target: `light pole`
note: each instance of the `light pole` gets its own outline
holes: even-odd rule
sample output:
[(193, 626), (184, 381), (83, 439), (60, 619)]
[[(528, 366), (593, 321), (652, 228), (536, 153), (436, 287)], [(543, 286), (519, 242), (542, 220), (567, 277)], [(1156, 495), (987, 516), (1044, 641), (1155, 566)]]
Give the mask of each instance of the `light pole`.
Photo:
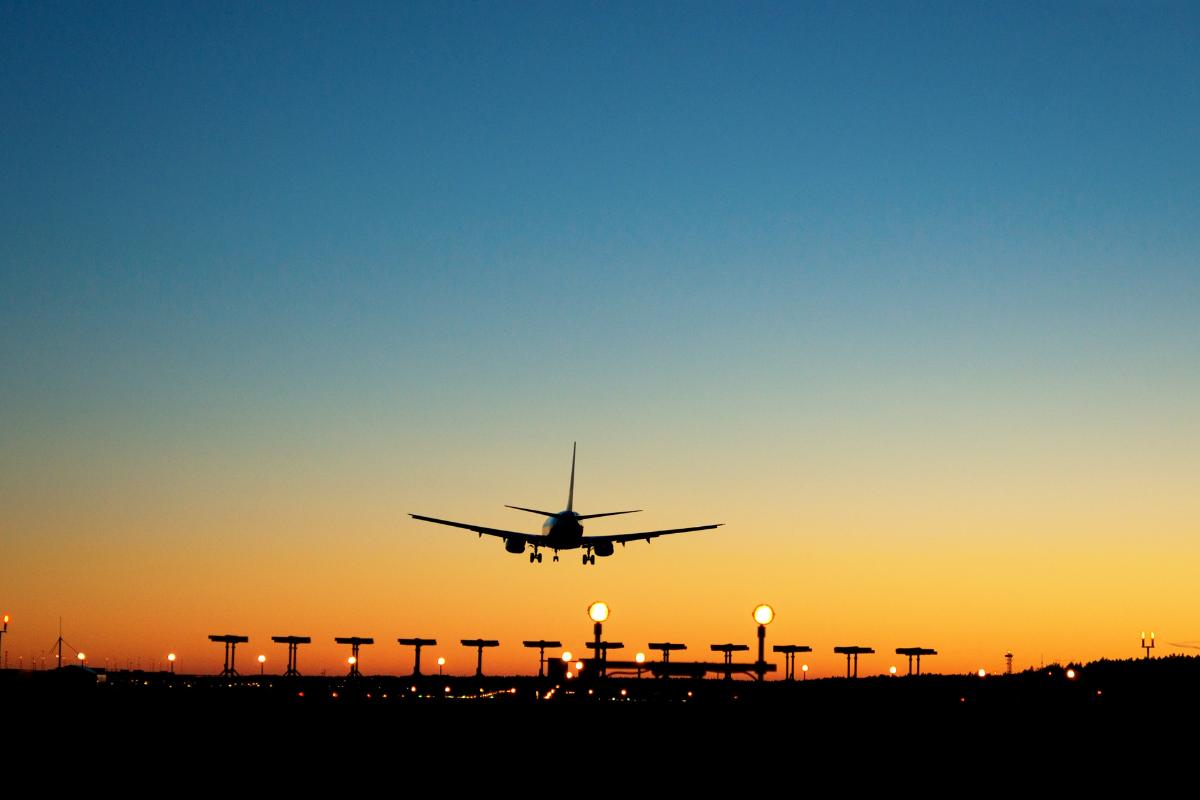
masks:
[(260, 678), (264, 675), (266, 657), (264, 654), (260, 654), (257, 658), (257, 660), (260, 666)]
[(439, 676), (443, 675), (443, 668), (447, 660), (443, 657), (439, 657), (437, 660), (437, 663), (439, 671)]
[(1148, 641), (1145, 632), (1142, 632), (1141, 642), (1141, 646), (1145, 651), (1145, 658), (1148, 659), (1151, 657), (1151, 650), (1155, 648), (1155, 633), (1151, 631), (1150, 636)]
[(635, 661), (637, 665), (637, 678), (641, 680), (643, 666), (646, 657), (642, 651), (635, 654)]
[(775, 615), (772, 607), (766, 604), (761, 604), (753, 610), (753, 617), (758, 624), (757, 634), (758, 648), (758, 655), (756, 667), (757, 680), (761, 682), (765, 676), (765, 640), (766, 626), (772, 622)]
[(602, 646), (602, 624), (610, 616), (610, 610), (606, 602), (600, 601), (594, 601), (588, 608), (588, 616), (594, 621), (594, 642), (596, 658), (600, 668), (599, 673), (602, 677), (606, 672), (605, 668), (606, 654)]
[(167, 659), (169, 663), (170, 673), (174, 675), (175, 669), (176, 654), (172, 652), (167, 655)]

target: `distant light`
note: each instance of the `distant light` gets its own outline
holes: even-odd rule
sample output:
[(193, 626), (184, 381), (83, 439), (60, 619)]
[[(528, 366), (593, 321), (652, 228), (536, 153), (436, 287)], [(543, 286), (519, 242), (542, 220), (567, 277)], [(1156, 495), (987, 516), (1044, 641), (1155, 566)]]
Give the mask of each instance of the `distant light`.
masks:
[(82, 663), (86, 658), (85, 654), (83, 652), (79, 652), (77, 655), (77, 659)]
[(1076, 673), (1073, 668), (1066, 671), (1066, 677), (1072, 680), (1076, 678)]
[(980, 668), (977, 673), (980, 678), (982, 678), (986, 677), (987, 673), (985, 669), (984, 668)]
[(3, 622), (6, 626), (10, 621), (10, 615), (6, 614), (3, 617)]
[(576, 671), (582, 671), (583, 667), (584, 666), (582, 661), (578, 661), (575, 663), (575, 667)]
[(892, 665), (889, 669), (889, 673), (893, 676), (897, 674), (897, 667)]
[(621, 689), (620, 693), (622, 697), (627, 696), (628, 693), (626, 689)]
[(594, 622), (601, 623), (607, 620), (610, 614), (610, 610), (606, 602), (600, 601), (595, 601), (588, 608), (588, 615)]
[(774, 619), (775, 613), (772, 607), (766, 604), (761, 604), (753, 610), (753, 616), (756, 622), (761, 625), (766, 625), (771, 623)]
[(265, 655), (261, 654), (257, 657), (257, 661), (261, 664), (264, 664), (266, 660), (267, 660)]
[[(417, 691), (417, 687), (415, 685), (410, 687), (410, 691), (415, 693)], [(384, 696), (386, 699), (386, 694)]]
[(451, 692), (451, 687), (449, 686), (445, 686), (444, 689), (444, 693), (448, 693), (447, 694)]
[(176, 654), (174, 653), (169, 653), (166, 659), (170, 662), (174, 662), (176, 659)]
[(570, 670), (569, 669), (566, 673), (566, 678), (571, 679), (575, 677), (574, 673)]
[(594, 690), (592, 689), (588, 689), (588, 695), (590, 696), (594, 694)]
[(573, 659), (573, 654), (569, 651), (564, 651), (561, 657), (564, 662), (571, 662)]
[(693, 691), (689, 690), (687, 693), (688, 698), (693, 697)]
[(645, 654), (642, 652), (638, 652), (635, 656), (635, 663), (641, 664), (645, 662)]
[(352, 656), (351, 656), (347, 658), (347, 663), (353, 666), (357, 663), (357, 661), (356, 657)]
[(809, 671), (809, 667), (806, 663), (802, 665), (802, 670), (803, 672), (807, 672)]
[(437, 659), (437, 663), (439, 667), (444, 666), (446, 662), (446, 660), (444, 657), (440, 657)]

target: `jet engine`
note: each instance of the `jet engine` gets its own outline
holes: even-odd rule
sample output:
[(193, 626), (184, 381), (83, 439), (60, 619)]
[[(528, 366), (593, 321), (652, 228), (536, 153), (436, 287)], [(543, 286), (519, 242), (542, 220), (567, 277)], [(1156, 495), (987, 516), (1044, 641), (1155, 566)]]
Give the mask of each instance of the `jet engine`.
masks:
[(599, 542), (593, 548), (595, 555), (602, 557), (612, 556), (614, 552), (614, 546), (612, 542)]
[(505, 541), (505, 548), (507, 552), (517, 554), (524, 552), (525, 548), (525, 541), (515, 538), (510, 538)]

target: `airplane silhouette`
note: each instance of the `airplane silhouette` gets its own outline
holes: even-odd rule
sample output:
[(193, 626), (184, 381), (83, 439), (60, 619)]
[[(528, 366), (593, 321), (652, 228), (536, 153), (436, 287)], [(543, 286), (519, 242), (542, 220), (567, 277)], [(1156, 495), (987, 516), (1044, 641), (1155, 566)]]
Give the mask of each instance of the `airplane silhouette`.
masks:
[(580, 521), (588, 519), (624, 514), (635, 513), (640, 510), (609, 512), (580, 515), (573, 510), (573, 496), (575, 472), (575, 445), (573, 444), (571, 476), (566, 510), (555, 513), (509, 505), (505, 507), (545, 516), (541, 534), (531, 534), (457, 522), (415, 514), (409, 514), (415, 519), (455, 527), (502, 538), (508, 552), (518, 554), (523, 553), (527, 545), (532, 547), (530, 562), (542, 562), (541, 547), (554, 551), (553, 561), (559, 561), (558, 550), (585, 549), (582, 564), (595, 564), (595, 556), (606, 557), (614, 554), (614, 544), (638, 540), (646, 540), (665, 535), (719, 528), (723, 523), (673, 529), (599, 536), (585, 536)]

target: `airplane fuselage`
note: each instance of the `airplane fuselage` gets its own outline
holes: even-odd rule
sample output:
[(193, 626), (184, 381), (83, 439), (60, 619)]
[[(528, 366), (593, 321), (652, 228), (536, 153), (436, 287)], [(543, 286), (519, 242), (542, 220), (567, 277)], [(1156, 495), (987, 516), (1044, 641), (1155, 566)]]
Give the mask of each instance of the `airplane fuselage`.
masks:
[(574, 549), (582, 546), (583, 528), (578, 519), (578, 514), (573, 511), (563, 511), (556, 515), (547, 517), (542, 526), (542, 533), (545, 540), (543, 546), (553, 549)]

